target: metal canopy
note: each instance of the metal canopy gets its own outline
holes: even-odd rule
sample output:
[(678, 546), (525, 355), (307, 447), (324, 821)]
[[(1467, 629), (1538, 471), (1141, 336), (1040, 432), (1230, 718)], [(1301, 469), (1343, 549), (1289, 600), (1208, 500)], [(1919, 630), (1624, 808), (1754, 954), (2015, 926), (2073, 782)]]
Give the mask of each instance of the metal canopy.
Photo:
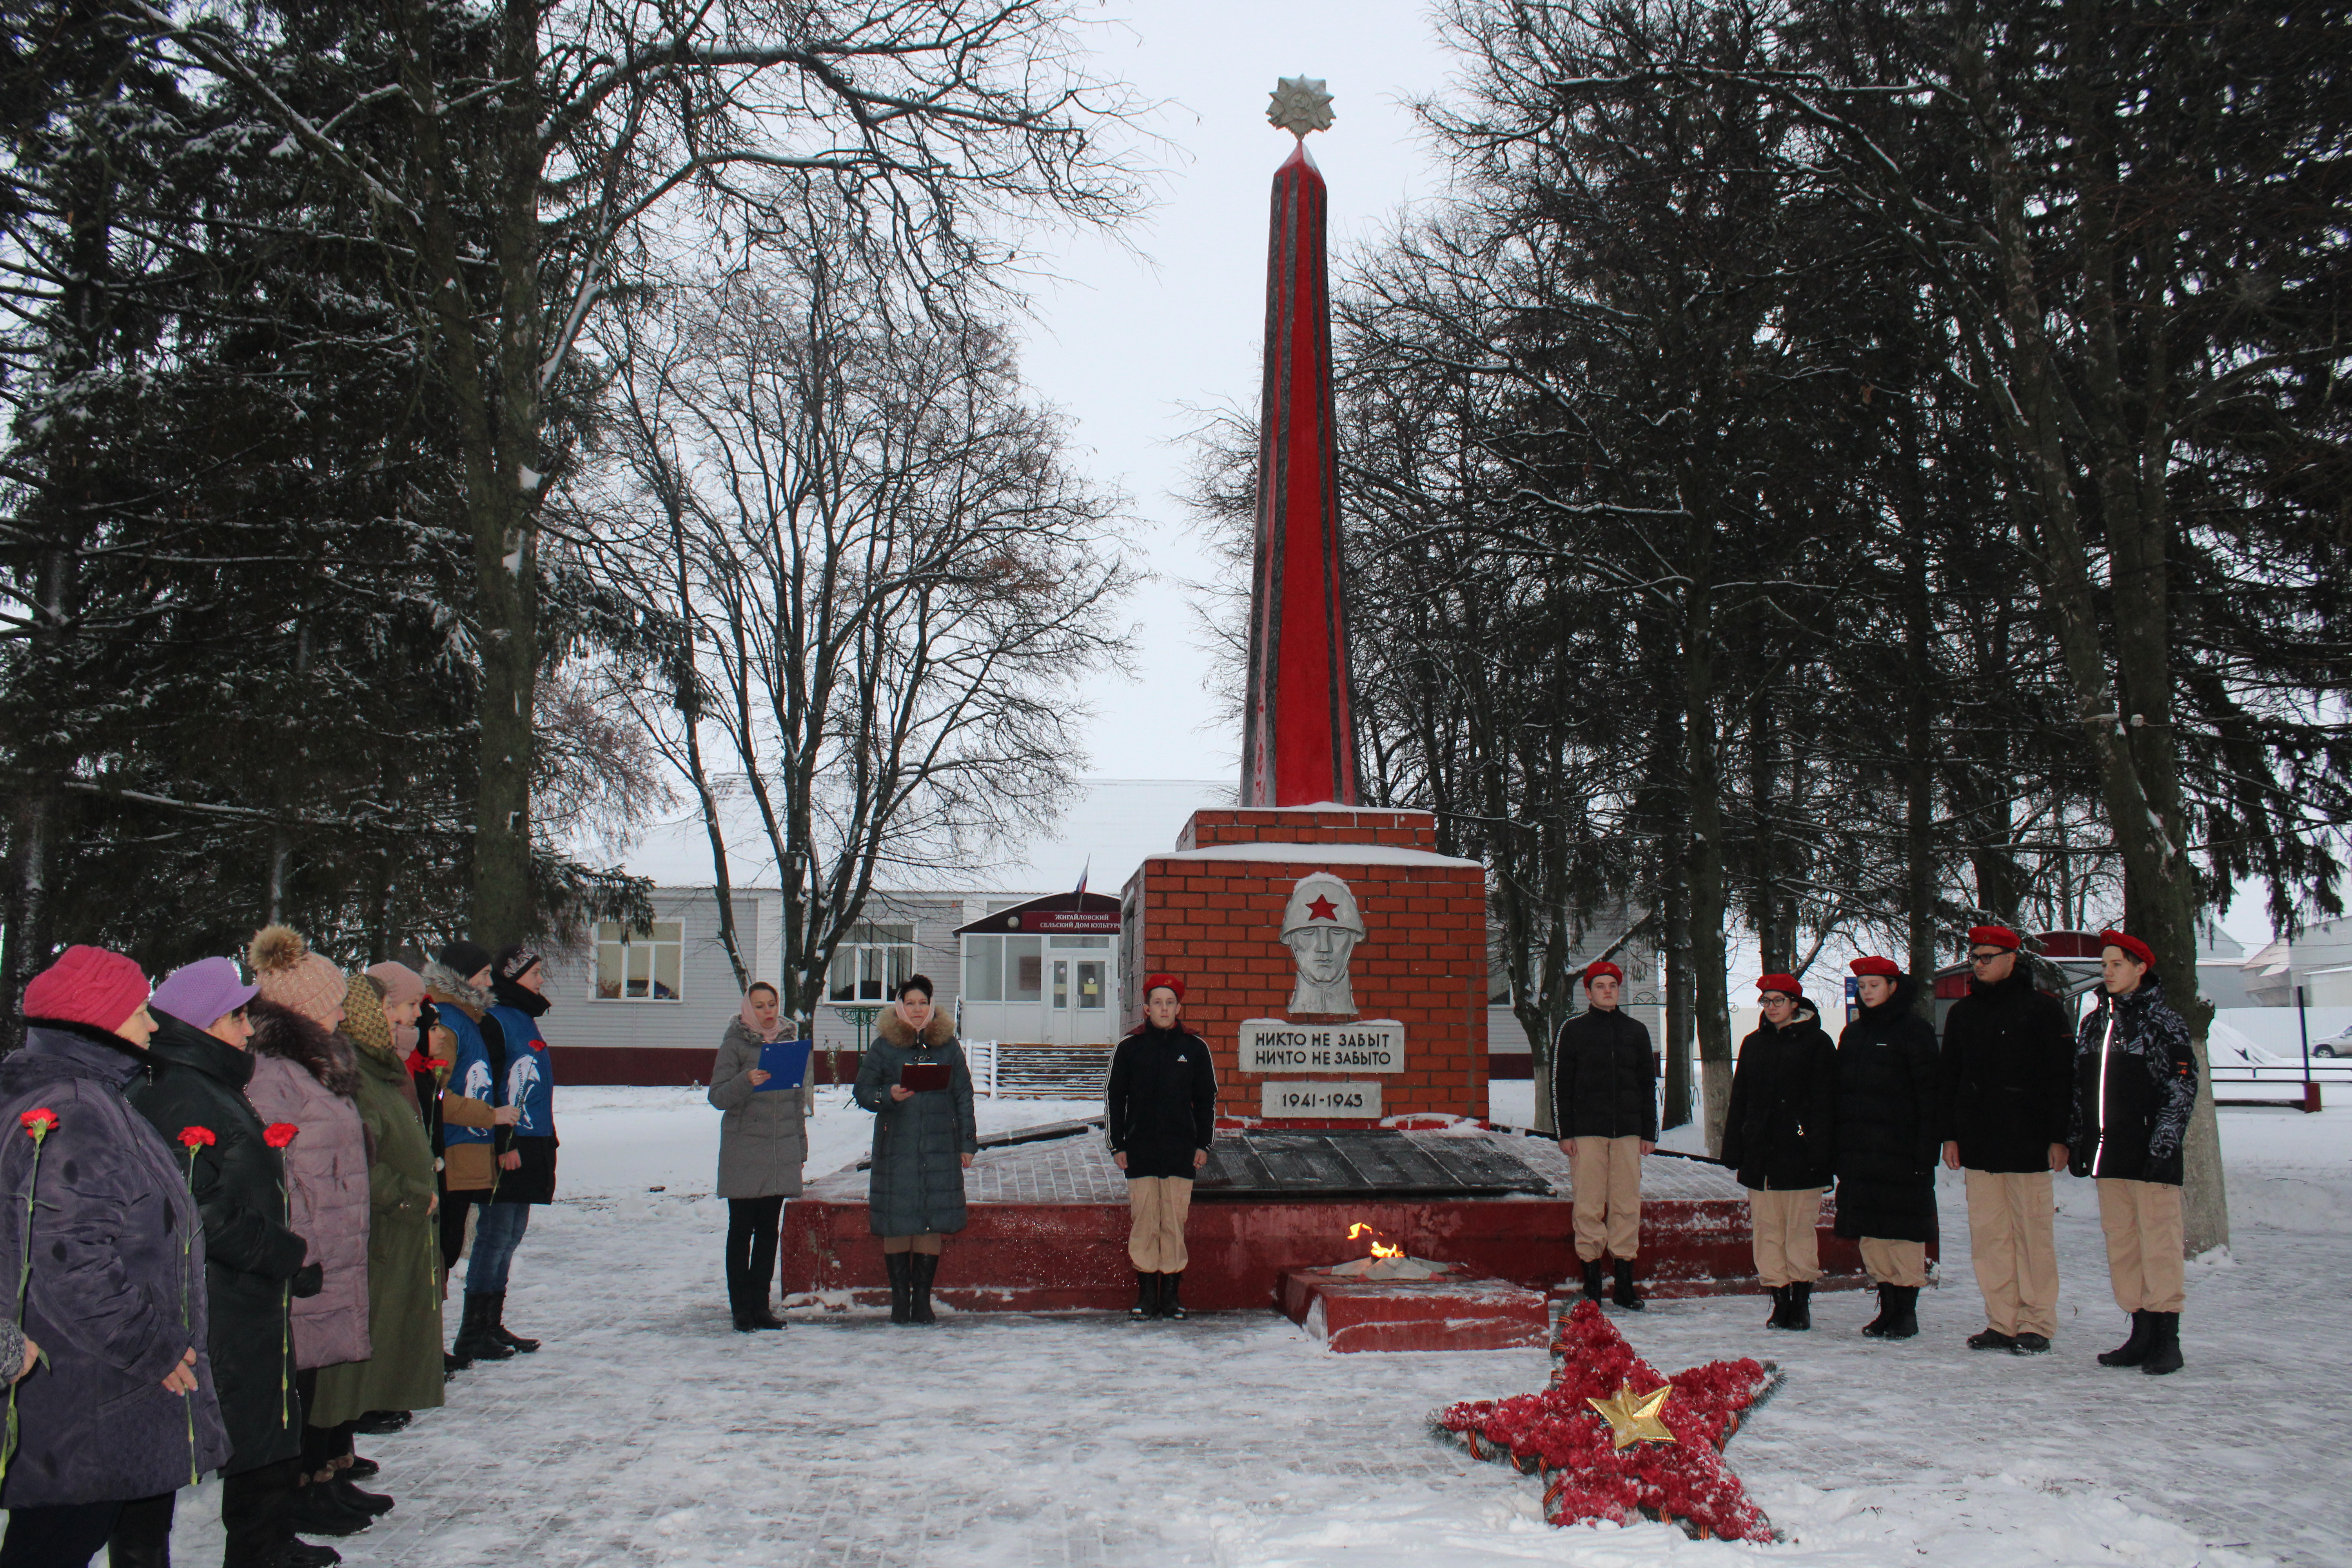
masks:
[(1278, 1195), (1290, 1198), (1428, 1198), (1496, 1195), (1514, 1193), (1550, 1195), (1548, 1182), (1490, 1138), (1416, 1134), (1391, 1130), (1249, 1131), (1214, 1141), (1208, 1163), (1195, 1179), (1193, 1196), (1197, 1201)]

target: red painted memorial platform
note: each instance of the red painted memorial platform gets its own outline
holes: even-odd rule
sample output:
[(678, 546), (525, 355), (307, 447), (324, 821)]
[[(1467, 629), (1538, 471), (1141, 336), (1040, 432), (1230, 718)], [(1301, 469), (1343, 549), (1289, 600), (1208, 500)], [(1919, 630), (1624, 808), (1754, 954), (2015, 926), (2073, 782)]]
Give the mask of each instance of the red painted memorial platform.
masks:
[[(1371, 1352), (1432, 1352), (1540, 1348), (1549, 1337), (1551, 1312), (1546, 1293), (1454, 1269), (1431, 1278), (1386, 1278), (1352, 1271), (1359, 1264), (1339, 1268), (1286, 1271), (1280, 1278), (1279, 1308), (1313, 1338), (1336, 1353)], [(1378, 1262), (1413, 1264), (1421, 1260), (1381, 1259)]]
[[(1369, 1242), (1348, 1233), (1360, 1225), (1412, 1256), (1462, 1265), (1470, 1274), (1542, 1292), (1578, 1273), (1571, 1243), (1573, 1202), (1567, 1160), (1551, 1142), (1512, 1133), (1404, 1133), (1416, 1142), (1473, 1139), (1499, 1147), (1537, 1176), (1543, 1195), (1387, 1199), (1349, 1194), (1196, 1199), (1191, 1211), (1183, 1297), (1190, 1310), (1274, 1310), (1284, 1273), (1326, 1268), (1366, 1254)], [(934, 1296), (956, 1310), (1124, 1310), (1134, 1300), (1125, 1180), (1103, 1148), (1099, 1129), (1055, 1141), (983, 1150), (967, 1174), (969, 1227), (947, 1241)], [(1640, 1278), (1645, 1291), (1662, 1299), (1756, 1291), (1744, 1192), (1719, 1168), (1661, 1155), (1644, 1161)], [(851, 1169), (817, 1180), (785, 1209), (781, 1264), (786, 1305), (797, 1311), (887, 1306), (887, 1285), (879, 1242), (868, 1230), (866, 1171)], [(1819, 1238), (1827, 1290), (1863, 1284), (1856, 1247), (1830, 1234), (1832, 1213), (1825, 1211)]]

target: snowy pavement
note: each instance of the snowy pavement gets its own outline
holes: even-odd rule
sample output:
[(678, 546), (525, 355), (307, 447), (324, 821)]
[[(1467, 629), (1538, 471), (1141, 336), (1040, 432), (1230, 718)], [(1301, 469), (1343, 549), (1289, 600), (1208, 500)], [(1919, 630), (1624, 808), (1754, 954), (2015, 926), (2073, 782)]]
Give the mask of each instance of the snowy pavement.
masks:
[[(1692, 1542), (1667, 1526), (1556, 1531), (1539, 1521), (1537, 1483), (1429, 1442), (1425, 1418), (1446, 1401), (1535, 1388), (1547, 1369), (1541, 1352), (1329, 1356), (1270, 1311), (1141, 1326), (1106, 1317), (953, 1315), (928, 1332), (863, 1317), (800, 1320), (781, 1334), (732, 1333), (718, 1282), (724, 1205), (709, 1197), (718, 1121), (695, 1090), (587, 1089), (562, 1104), (563, 1203), (539, 1214), (516, 1263), (509, 1321), (550, 1342), (540, 1354), (463, 1374), (408, 1433), (362, 1442), (401, 1506), (373, 1531), (339, 1543), (349, 1563), (916, 1565), (1341, 1564), (1360, 1568), (1459, 1568), (1495, 1563), (2089, 1565), (2338, 1564), (2352, 1557), (2352, 1507), (2340, 1435), (2352, 1406), (2344, 1281), (2352, 1269), (2352, 1112), (2225, 1111), (2224, 1139), (2238, 1199), (2232, 1256), (2192, 1269), (2183, 1337), (2189, 1367), (2168, 1380), (2097, 1368), (2090, 1357), (2120, 1338), (2086, 1184), (2061, 1183), (2062, 1327), (2055, 1355), (2032, 1360), (1971, 1353), (1959, 1342), (1979, 1326), (1957, 1188), (1945, 1194), (1946, 1279), (1922, 1304), (1923, 1338), (1895, 1346), (1860, 1340), (1866, 1302), (1851, 1292), (1817, 1300), (1815, 1333), (1767, 1333), (1758, 1299), (1664, 1303), (1621, 1324), (1661, 1371), (1730, 1354), (1778, 1357), (1788, 1385), (1732, 1443), (1729, 1458), (1788, 1540), (1771, 1548)], [(869, 1123), (831, 1103), (816, 1119), (812, 1174), (857, 1157)], [(184, 1502), (180, 1562), (217, 1560), (217, 1486)], [(983, 1101), (988, 1128), (1055, 1120), (1087, 1107)]]

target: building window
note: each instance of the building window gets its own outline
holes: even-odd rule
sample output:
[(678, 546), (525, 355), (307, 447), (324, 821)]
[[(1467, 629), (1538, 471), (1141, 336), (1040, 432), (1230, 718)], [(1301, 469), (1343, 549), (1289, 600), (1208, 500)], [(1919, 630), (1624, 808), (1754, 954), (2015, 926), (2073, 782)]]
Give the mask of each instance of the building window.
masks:
[(963, 999), (968, 1002), (1039, 1002), (1043, 994), (1043, 940), (1036, 936), (971, 935), (965, 938), (965, 981)]
[(643, 931), (632, 931), (622, 922), (601, 922), (596, 929), (596, 999), (604, 1000), (677, 1001), (682, 997), (682, 921), (656, 921)]
[(914, 972), (914, 926), (860, 921), (835, 949), (830, 972), (828, 1000), (838, 1002), (892, 1000), (899, 982)]

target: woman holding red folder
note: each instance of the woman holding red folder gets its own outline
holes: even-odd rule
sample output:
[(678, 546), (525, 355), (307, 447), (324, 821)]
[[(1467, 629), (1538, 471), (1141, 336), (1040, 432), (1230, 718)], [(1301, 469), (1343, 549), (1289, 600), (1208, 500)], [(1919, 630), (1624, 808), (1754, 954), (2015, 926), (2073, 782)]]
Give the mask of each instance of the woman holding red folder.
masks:
[(763, 1047), (779, 1041), (785, 1034), (777, 989), (760, 981), (747, 991), (738, 1019), (730, 1022), (719, 1047), (707, 1099), (723, 1112), (716, 1192), (730, 1205), (725, 1268), (734, 1329), (745, 1332), (784, 1328), (771, 1301), (784, 1200), (801, 1194), (807, 1151), (805, 1085), (766, 1089), (771, 1075), (760, 1067)]
[(869, 1193), (869, 1229), (882, 1239), (895, 1323), (935, 1321), (929, 1298), (945, 1236), (965, 1228), (966, 1214), (962, 1171), (971, 1165), (979, 1149), (971, 1075), (950, 1018), (934, 1008), (931, 981), (918, 973), (899, 982), (896, 1002), (877, 1021), (853, 1089), (856, 1103), (876, 1114)]

